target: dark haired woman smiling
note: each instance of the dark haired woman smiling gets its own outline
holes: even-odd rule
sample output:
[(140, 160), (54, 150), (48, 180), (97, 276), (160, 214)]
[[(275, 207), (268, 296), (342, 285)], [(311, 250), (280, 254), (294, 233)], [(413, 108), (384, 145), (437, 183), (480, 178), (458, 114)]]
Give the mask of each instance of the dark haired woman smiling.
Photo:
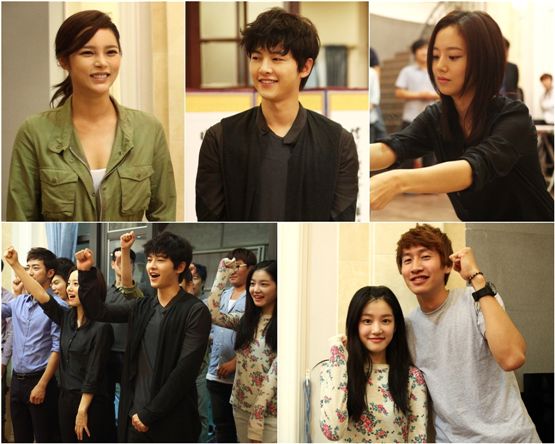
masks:
[(412, 170), (395, 169), (373, 176), (370, 181), (370, 203), (373, 210), (384, 208), (396, 195), (405, 192), (428, 193), (447, 193), (459, 218), (464, 221), (553, 221), (553, 199), (549, 194), (539, 165), (536, 131), (526, 106), (521, 102), (498, 96), (503, 77), (506, 60), (504, 41), (498, 25), (488, 14), (481, 12), (453, 11), (439, 21), (433, 31), (428, 49), (428, 72), (436, 91), (440, 94), (441, 102), (430, 106), (404, 130), (370, 146), (370, 170), (381, 170), (406, 159), (418, 158), (427, 153), (434, 152), (439, 163), (434, 166)]
[(237, 434), (238, 442), (277, 442), (277, 261), (263, 261), (254, 266), (247, 278), (248, 292), (244, 314), (236, 313), (225, 314), (220, 311), (220, 297), (231, 275), (236, 270), (235, 260), (221, 259), (208, 302), (208, 307), (211, 313), (213, 323), (220, 326), (237, 330), (235, 346), (237, 359), (237, 364), (231, 399)]
[(422, 373), (411, 364), (402, 309), (396, 297), (389, 288), (380, 286), (362, 288), (355, 293), (349, 305), (346, 324), (347, 337), (341, 336), (331, 338), (330, 358), (321, 371), (320, 407), (320, 427), (326, 438), (333, 441), (360, 442), (426, 442), (427, 412), (427, 391)]
[(175, 220), (175, 186), (170, 156), (162, 126), (152, 115), (120, 106), (110, 95), (109, 89), (118, 75), (122, 56), (118, 29), (107, 15), (99, 11), (81, 11), (65, 20), (58, 31), (55, 42), (57, 63), (69, 74), (53, 95), (51, 104), (58, 103), (54, 109), (29, 118), (21, 126), (16, 136), (12, 156), (7, 201), (7, 219), (15, 221), (87, 221), (94, 220), (117, 221), (139, 221), (143, 219), (169, 221)]

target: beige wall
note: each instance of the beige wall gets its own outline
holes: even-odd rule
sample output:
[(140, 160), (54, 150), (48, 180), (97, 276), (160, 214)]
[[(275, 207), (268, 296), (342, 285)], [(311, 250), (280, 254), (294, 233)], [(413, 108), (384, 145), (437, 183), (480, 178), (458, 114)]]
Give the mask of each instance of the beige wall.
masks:
[(327, 44), (346, 45), (349, 49), (348, 82), (348, 87), (352, 88), (359, 87), (368, 87), (368, 3), (364, 2), (301, 2), (300, 13), (312, 20), (318, 30), (322, 46)]
[(184, 220), (184, 122), (185, 62), (185, 29), (184, 20), (185, 8), (183, 2), (175, 3), (151, 3), (152, 32), (151, 36), (153, 53), (153, 99), (154, 113), (161, 121), (165, 129), (168, 140), (176, 182), (177, 200), (177, 220)]

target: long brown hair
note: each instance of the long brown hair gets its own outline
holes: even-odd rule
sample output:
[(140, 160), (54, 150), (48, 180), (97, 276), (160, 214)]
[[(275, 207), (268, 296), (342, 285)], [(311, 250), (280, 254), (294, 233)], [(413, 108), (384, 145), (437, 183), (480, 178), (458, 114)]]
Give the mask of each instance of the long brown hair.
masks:
[(460, 11), (456, 10), (449, 13), (438, 22), (433, 30), (428, 48), (427, 63), (428, 73), (436, 92), (440, 95), (442, 106), (441, 128), (446, 140), (453, 140), (453, 129), (458, 123), (459, 117), (452, 98), (441, 93), (436, 83), (432, 68), (433, 60), (433, 50), (437, 35), (441, 30), (450, 26), (455, 26), (465, 41), (467, 49), (467, 63), (464, 82), (461, 94), (474, 90), (474, 96), (465, 116), (461, 116), (465, 120), (469, 117), (472, 124), (470, 135), (467, 141), (475, 143), (484, 138), (485, 134), (487, 121), (486, 117), (491, 99), (497, 95), (502, 85), (506, 62), (506, 53), (503, 37), (499, 26), (487, 13), (479, 11)]
[[(100, 11), (94, 10), (85, 10), (72, 15), (65, 20), (60, 27), (56, 35), (55, 42), (55, 50), (57, 60), (67, 62), (70, 55), (82, 48), (96, 33), (100, 29), (107, 29), (111, 30), (116, 38), (120, 53), (121, 53), (120, 38), (119, 31), (108, 15)], [(54, 85), (56, 89), (50, 102), (51, 107), (54, 107), (55, 100), (59, 100), (56, 106), (62, 106), (73, 92), (71, 78), (69, 74), (61, 83)]]

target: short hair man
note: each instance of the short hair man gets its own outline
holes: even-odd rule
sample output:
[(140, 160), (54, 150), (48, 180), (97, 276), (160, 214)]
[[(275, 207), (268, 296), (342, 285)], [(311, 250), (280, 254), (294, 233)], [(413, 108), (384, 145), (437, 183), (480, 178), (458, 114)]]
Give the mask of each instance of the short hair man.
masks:
[[(207, 376), (207, 384), (211, 398), (217, 442), (237, 442), (237, 438), (232, 406), (230, 400), (235, 373), (236, 364), (235, 349), (235, 331), (214, 325), (212, 329), (213, 342)], [(253, 252), (244, 248), (236, 248), (227, 254), (228, 259), (235, 258), (237, 269), (230, 277), (231, 287), (225, 290), (222, 294), (220, 302), (220, 311), (227, 314), (232, 313), (244, 313), (246, 300), (247, 278), (250, 271), (256, 264), (257, 260)]]
[(254, 86), (261, 98), (261, 105), (223, 120), (208, 130), (201, 146), (196, 182), (196, 212), (199, 220), (266, 220), (271, 221), (290, 220), (303, 221), (354, 220), (358, 187), (358, 158), (353, 136), (338, 124), (315, 112), (307, 110), (299, 104), (299, 94), (310, 74), (319, 51), (320, 42), (316, 28), (308, 19), (285, 11), (280, 8), (273, 8), (261, 14), (243, 30), (241, 43), (249, 59), (249, 68)]
[[(423, 372), (433, 404), (437, 442), (540, 442), (539, 437), (522, 401), (519, 388), (513, 371), (524, 364), (526, 347), (524, 339), (505, 311), (502, 299), (480, 269), (470, 247), (466, 247), (453, 254), (450, 238), (438, 228), (423, 223), (402, 235), (397, 245), (397, 266), (407, 286), (416, 297), (420, 306), (407, 317), (407, 336), (415, 365)], [(444, 287), (453, 268), (468, 283), (467, 287), (448, 290)]]
[[(13, 369), (10, 403), (15, 442), (59, 442), (60, 438), (58, 420), (58, 388), (54, 375), (58, 367), (60, 346), (60, 327), (49, 319), (31, 295), (25, 293), (6, 303), (2, 303), (2, 319), (11, 318), (13, 331), (12, 365)], [(54, 295), (50, 287), (51, 279), (55, 275), (57, 260), (55, 254), (41, 246), (29, 250), (27, 257), (28, 273), (52, 296), (61, 304), (65, 304), (60, 298)]]
[(156, 291), (156, 297), (135, 298), (119, 304), (102, 304), (102, 297), (106, 292), (106, 287), (98, 288), (96, 277), (97, 272), (93, 265), (92, 252), (88, 250), (78, 252), (76, 256), (79, 273), (79, 295), (87, 317), (92, 319), (110, 322), (128, 322), (129, 326), (122, 378), (122, 392), (119, 407), (118, 442), (196, 442), (200, 432), (195, 383), (208, 341), (211, 319), (207, 307), (198, 299), (182, 290), (179, 284), (192, 259), (192, 248), (188, 241), (172, 233), (165, 231), (144, 244), (144, 252), (147, 259), (146, 269), (151, 285)]

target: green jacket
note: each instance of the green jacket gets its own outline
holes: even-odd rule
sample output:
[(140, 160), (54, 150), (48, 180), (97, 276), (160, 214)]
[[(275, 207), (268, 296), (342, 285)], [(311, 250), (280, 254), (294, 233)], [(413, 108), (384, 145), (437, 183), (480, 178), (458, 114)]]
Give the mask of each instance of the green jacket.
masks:
[(13, 148), (7, 198), (7, 221), (141, 221), (145, 215), (150, 221), (175, 221), (176, 194), (173, 170), (170, 155), (162, 126), (152, 115), (122, 106), (112, 99), (118, 111), (118, 123), (114, 143), (104, 177), (96, 193), (94, 189), (91, 173), (72, 124), (71, 98), (62, 106), (28, 118), (18, 131)]

